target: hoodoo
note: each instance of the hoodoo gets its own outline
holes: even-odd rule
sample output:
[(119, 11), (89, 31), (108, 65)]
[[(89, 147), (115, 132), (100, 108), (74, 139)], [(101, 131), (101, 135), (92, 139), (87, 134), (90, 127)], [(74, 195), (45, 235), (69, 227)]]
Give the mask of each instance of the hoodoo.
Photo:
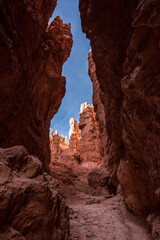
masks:
[(80, 119), (79, 127), (81, 130), (80, 152), (80, 160), (85, 167), (85, 164), (87, 168), (92, 168), (96, 167), (100, 165), (102, 161), (102, 157), (101, 144), (100, 138), (99, 125), (95, 117), (96, 114), (95, 113), (93, 106), (92, 106), (87, 103), (85, 103), (81, 105)]
[(62, 163), (66, 163), (69, 167), (69, 164), (74, 165), (74, 163), (78, 163), (82, 166), (88, 169), (92, 169), (97, 167), (101, 165), (102, 161), (102, 151), (100, 133), (99, 129), (99, 125), (96, 119), (96, 115), (93, 106), (86, 103), (82, 103), (80, 111), (79, 126), (75, 119), (71, 118), (69, 124), (70, 124), (69, 137), (69, 144), (67, 144), (66, 140), (67, 139), (59, 135), (56, 130), (50, 140), (51, 155), (51, 159), (50, 168), (52, 173), (54, 164), (58, 161)]

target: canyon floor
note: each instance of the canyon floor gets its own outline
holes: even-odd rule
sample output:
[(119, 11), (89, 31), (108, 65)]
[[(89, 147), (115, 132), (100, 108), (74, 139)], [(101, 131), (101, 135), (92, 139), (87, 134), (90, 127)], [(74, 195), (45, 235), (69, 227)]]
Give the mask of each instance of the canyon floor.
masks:
[(107, 189), (99, 189), (99, 190), (91, 188), (88, 184), (86, 174), (85, 178), (83, 175), (83, 181), (81, 181), (81, 177), (76, 179), (72, 185), (60, 185), (60, 190), (70, 210), (70, 236), (69, 240), (84, 240), (88, 239), (95, 240), (152, 240), (151, 236), (146, 227), (145, 223), (127, 211), (124, 204), (123, 197), (119, 194), (115, 196), (110, 194)]

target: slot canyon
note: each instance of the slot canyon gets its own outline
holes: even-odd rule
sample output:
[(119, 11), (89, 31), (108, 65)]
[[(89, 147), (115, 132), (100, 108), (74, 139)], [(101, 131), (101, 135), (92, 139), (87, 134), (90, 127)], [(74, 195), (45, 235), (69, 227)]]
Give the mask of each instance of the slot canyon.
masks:
[(56, 11), (57, 3), (63, 0), (0, 0), (0, 240), (148, 240), (160, 240), (160, 0), (154, 0), (82, 0), (78, 2), (82, 32), (90, 42), (91, 49), (88, 53), (88, 74), (93, 87), (92, 104), (83, 101), (79, 110), (79, 122), (70, 115), (69, 128), (69, 140), (57, 130), (50, 132), (50, 123), (58, 111), (66, 92), (66, 79), (62, 72), (64, 63), (69, 59), (74, 43), (74, 37), (72, 33), (72, 24), (66, 23), (57, 15), (50, 24), (51, 15)]

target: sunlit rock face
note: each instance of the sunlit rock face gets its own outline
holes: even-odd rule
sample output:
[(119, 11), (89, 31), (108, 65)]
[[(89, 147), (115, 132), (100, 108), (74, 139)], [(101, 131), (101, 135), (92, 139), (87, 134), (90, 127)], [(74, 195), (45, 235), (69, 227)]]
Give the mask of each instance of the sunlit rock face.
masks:
[(36, 156), (31, 156), (23, 146), (15, 146), (11, 148), (5, 149), (0, 148), (0, 200), (0, 240), (40, 240), (44, 239), (57, 240), (67, 240), (69, 236), (69, 210), (61, 196), (59, 195), (55, 189), (55, 180), (46, 173), (42, 171), (42, 163)]
[(79, 166), (79, 154), (80, 134), (79, 127), (77, 121), (72, 118), (71, 117), (69, 124), (70, 124), (69, 137), (70, 135), (69, 141), (69, 145), (67, 142), (67, 137), (63, 137), (59, 135), (57, 131), (55, 131), (53, 135), (50, 139), (51, 159), (49, 167), (50, 167), (50, 172), (51, 176), (57, 179), (62, 181), (64, 183), (69, 185), (73, 183), (71, 179), (73, 176), (72, 172), (72, 168), (75, 167)]
[(81, 105), (80, 120), (79, 127), (81, 131), (80, 150), (80, 160), (82, 165), (87, 167), (88, 168), (93, 168), (97, 167), (101, 164), (103, 151), (102, 151), (100, 135), (99, 129), (99, 125), (96, 119), (94, 110), (93, 106), (88, 104), (89, 103), (85, 103)]
[(51, 162), (53, 161), (57, 161), (59, 157), (60, 152), (61, 154), (60, 143), (60, 137), (57, 131), (52, 137), (50, 141), (51, 157)]
[(70, 155), (79, 154), (80, 142), (80, 133), (79, 126), (76, 120), (72, 118), (70, 118), (70, 123), (69, 138), (69, 153)]
[[(96, 168), (102, 165), (103, 153), (99, 128), (99, 125), (96, 119), (96, 114), (95, 114), (93, 106), (86, 103), (81, 104), (80, 117), (80, 121), (79, 126), (75, 119), (71, 118), (69, 122), (70, 126), (69, 135), (69, 144), (67, 143), (65, 138), (59, 135), (56, 130), (50, 139), (51, 161), (49, 165), (50, 169), (50, 173), (52, 177), (63, 183), (63, 184), (70, 185), (74, 184), (80, 181), (82, 183), (92, 169)], [(101, 176), (96, 177), (95, 181), (99, 182), (99, 178), (103, 181), (104, 174)], [(107, 172), (107, 179), (109, 174)], [(105, 170), (101, 173), (106, 172)]]
[(56, 0), (16, 1), (2, 0), (0, 4), (0, 13), (1, 17), (0, 26), (0, 53), (1, 51), (0, 63), (0, 147), (9, 147), (20, 144), (26, 147), (30, 154), (36, 155), (43, 163), (43, 169), (48, 170), (48, 166), (50, 158), (49, 141), (49, 129), (50, 121), (59, 108), (62, 99), (65, 93), (65, 79), (62, 75), (62, 66), (69, 56), (72, 45), (72, 38), (70, 29), (70, 25), (64, 24), (58, 16), (48, 28), (48, 22), (56, 5)]
[(70, 124), (69, 137), (69, 145), (62, 136), (59, 136), (58, 132), (55, 132), (50, 140), (51, 157), (50, 168), (51, 175), (59, 179), (63, 179), (64, 172), (68, 174), (68, 167), (76, 169), (80, 167), (88, 169), (92, 169), (98, 167), (102, 164), (103, 154), (103, 147), (102, 147), (100, 134), (99, 125), (96, 119), (96, 115), (93, 106), (86, 103), (81, 104), (80, 114), (79, 125), (75, 119), (71, 118), (69, 124)]
[(72, 160), (76, 157), (79, 156), (80, 135), (80, 132), (78, 124), (76, 120), (72, 118), (70, 118), (70, 123), (69, 121), (70, 126), (69, 135), (69, 145), (67, 142), (67, 137), (63, 137), (58, 134), (57, 129), (54, 133), (50, 140), (51, 157), (51, 161), (50, 168), (55, 162), (56, 161), (62, 161), (60, 160), (67, 162), (68, 165), (70, 163), (68, 162)]
[(146, 215), (151, 212), (159, 210), (159, 192), (160, 182), (159, 178), (160, 166), (159, 156), (160, 148), (160, 123), (159, 119), (160, 111), (160, 97), (159, 93), (160, 85), (160, 31), (159, 33), (160, 21), (159, 15), (160, 7), (159, 0), (141, 1), (136, 0), (128, 1), (115, 1), (108, 0), (104, 1), (88, 0), (80, 0), (80, 9), (82, 24), (82, 28), (91, 42), (92, 51), (96, 69), (96, 74), (100, 87), (100, 98), (105, 110), (106, 129), (108, 137), (106, 144), (106, 148), (108, 156), (107, 161), (107, 166), (113, 183), (116, 187), (120, 182), (128, 208), (138, 214)]

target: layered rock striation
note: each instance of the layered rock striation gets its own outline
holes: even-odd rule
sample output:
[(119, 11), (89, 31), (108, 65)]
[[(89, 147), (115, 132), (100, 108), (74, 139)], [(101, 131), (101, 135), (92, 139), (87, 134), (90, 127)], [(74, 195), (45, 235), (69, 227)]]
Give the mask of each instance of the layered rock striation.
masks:
[(42, 0), (38, 1), (16, 1), (2, 0), (0, 4), (0, 13), (1, 17), (0, 26), (0, 53), (1, 51), (0, 65), (0, 146), (5, 148), (17, 145), (22, 145), (26, 147), (30, 154), (38, 156), (43, 163), (43, 169), (48, 170), (48, 165), (50, 160), (49, 139), (49, 127), (51, 119), (57, 111), (60, 105), (65, 92), (65, 79), (62, 75), (62, 66), (69, 56), (72, 45), (72, 37), (70, 29), (70, 25), (64, 24), (58, 16), (48, 27), (48, 22), (56, 5), (56, 0), (50, 1), (46, 1)]
[[(51, 157), (51, 162), (53, 161), (57, 161), (59, 157), (60, 153), (61, 154), (63, 150), (63, 142), (61, 145), (61, 143), (64, 139), (60, 136), (59, 136), (58, 132), (55, 132), (50, 140)], [(68, 149), (68, 144), (67, 147)]]
[(82, 104), (81, 105), (81, 109), (79, 123), (79, 127), (81, 131), (80, 150), (80, 160), (83, 166), (85, 166), (88, 168), (92, 168), (97, 167), (101, 164), (102, 160), (103, 150), (102, 152), (100, 133), (99, 129), (99, 125), (96, 119), (96, 115), (93, 106), (86, 103)]
[(69, 138), (69, 147), (70, 153), (69, 153), (70, 155), (79, 154), (80, 144), (80, 131), (79, 126), (76, 120), (72, 118), (70, 118), (70, 123)]
[[(120, 183), (124, 194), (126, 203), (129, 209), (137, 214), (145, 216), (151, 212), (159, 211), (159, 190), (160, 186), (159, 175), (160, 130), (159, 111), (160, 107), (159, 102), (160, 97), (159, 93), (160, 85), (159, 77), (160, 73), (160, 47), (159, 43), (160, 39), (160, 31), (159, 33), (160, 21), (159, 15), (160, 7), (159, 0), (141, 1), (112, 1), (80, 0), (79, 6), (81, 15), (82, 25), (82, 29), (90, 40), (92, 49), (93, 58), (96, 68), (96, 76), (100, 85), (99, 96), (105, 111), (105, 121), (108, 138), (106, 142), (106, 150), (108, 155), (106, 165), (113, 183), (116, 187)], [(95, 109), (97, 110), (97, 103), (94, 101)], [(96, 98), (95, 89), (93, 99)], [(99, 123), (102, 120), (98, 119)]]

